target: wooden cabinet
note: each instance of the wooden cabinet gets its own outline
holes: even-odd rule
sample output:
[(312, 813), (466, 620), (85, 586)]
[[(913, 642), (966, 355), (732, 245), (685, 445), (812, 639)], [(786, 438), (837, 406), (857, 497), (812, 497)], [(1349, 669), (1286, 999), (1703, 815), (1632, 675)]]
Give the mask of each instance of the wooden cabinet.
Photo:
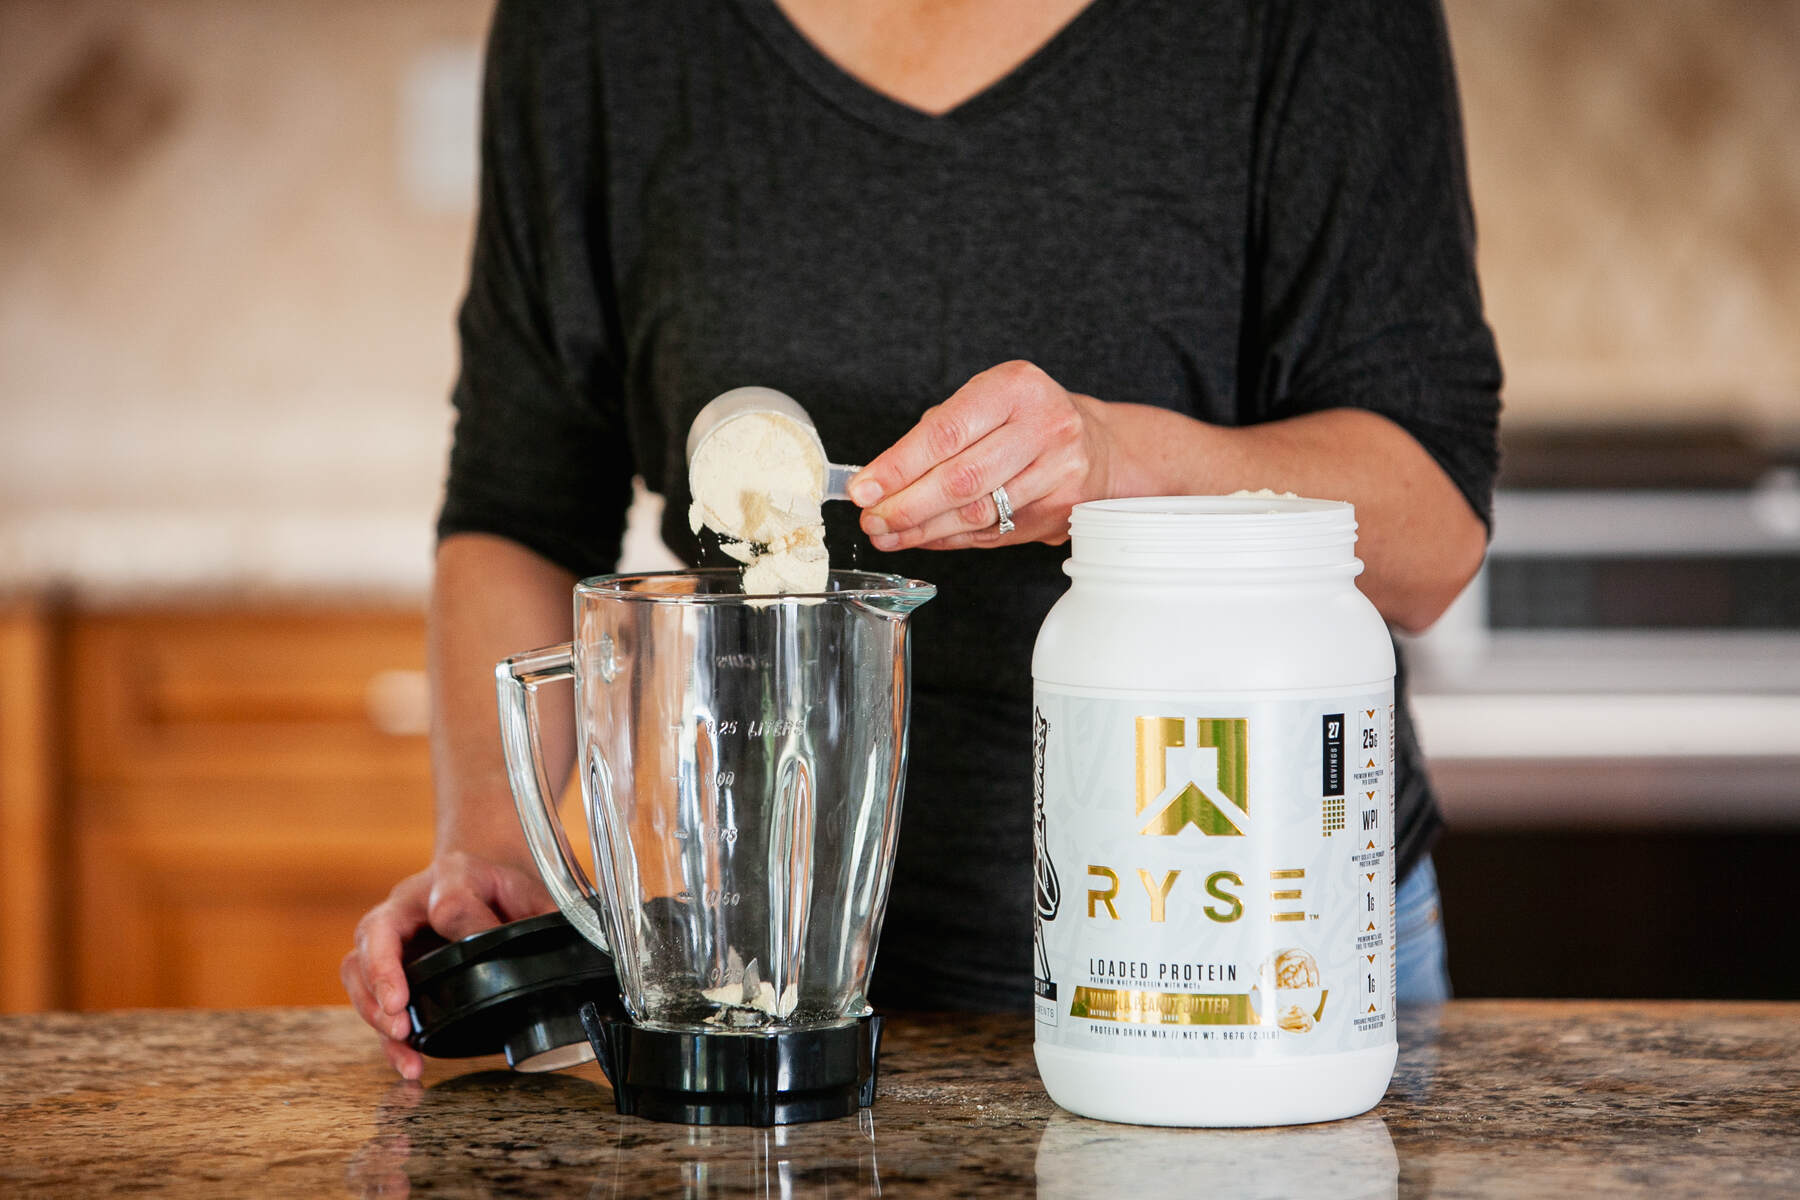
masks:
[(0, 597), (0, 1011), (30, 1011), (56, 1006), (62, 994), (59, 906), (56, 882), (61, 823), (57, 783), (54, 621), (52, 609), (39, 601)]
[[(60, 620), (52, 673), (60, 689), (56, 827), (48, 836), (50, 916), (62, 959), (51, 1003), (80, 1008), (340, 1002), (337, 968), (359, 916), (397, 881), (429, 859), (431, 822), (422, 615), (383, 608), (334, 610), (230, 608), (121, 613), (74, 613)], [(12, 966), (12, 946), (0, 943), (0, 970)]]

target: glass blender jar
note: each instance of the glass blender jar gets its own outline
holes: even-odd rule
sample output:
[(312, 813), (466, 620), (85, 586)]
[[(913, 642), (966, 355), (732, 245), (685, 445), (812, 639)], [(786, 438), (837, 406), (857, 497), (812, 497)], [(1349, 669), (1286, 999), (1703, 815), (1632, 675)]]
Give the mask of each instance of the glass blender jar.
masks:
[[(836, 570), (816, 595), (745, 596), (735, 568), (595, 577), (576, 586), (574, 641), (510, 658), (496, 667), (503, 738), (514, 796), (534, 860), (559, 908), (586, 939), (613, 955), (628, 1020), (585, 1005), (582, 1020), (622, 1112), (693, 1124), (778, 1124), (846, 1115), (872, 1100), (880, 1024), (865, 1002), (897, 840), (907, 743), (909, 615), (936, 592), (931, 584), (890, 575)], [(592, 877), (574, 859), (538, 749), (536, 688), (561, 678), (574, 681), (582, 801), (594, 854)]]

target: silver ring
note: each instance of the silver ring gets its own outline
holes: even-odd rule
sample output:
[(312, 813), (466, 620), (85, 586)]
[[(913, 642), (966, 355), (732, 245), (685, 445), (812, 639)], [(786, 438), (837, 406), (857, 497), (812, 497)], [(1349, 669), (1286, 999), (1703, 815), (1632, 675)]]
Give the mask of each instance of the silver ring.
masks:
[(1003, 535), (1012, 533), (1015, 528), (1014, 511), (1004, 486), (994, 488), (992, 495), (998, 515), (998, 532)]

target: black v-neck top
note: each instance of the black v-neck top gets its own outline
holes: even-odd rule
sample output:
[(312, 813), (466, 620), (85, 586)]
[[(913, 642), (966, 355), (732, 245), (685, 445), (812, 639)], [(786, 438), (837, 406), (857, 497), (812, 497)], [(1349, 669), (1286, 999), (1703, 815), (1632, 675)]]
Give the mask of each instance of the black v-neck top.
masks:
[[(634, 472), (668, 500), (664, 540), (693, 561), (683, 443), (694, 413), (717, 393), (748, 383), (782, 388), (808, 408), (834, 461), (867, 462), (976, 372), (1010, 359), (1032, 360), (1069, 389), (1236, 426), (1344, 406), (1388, 416), (1417, 438), (1486, 520), (1495, 476), (1499, 365), (1481, 309), (1452, 68), (1437, 0), (1097, 0), (1003, 80), (939, 117), (873, 92), (821, 55), (768, 0), (502, 0), (491, 35), (484, 95), (480, 213), (461, 331), (456, 434), (439, 531), (502, 534), (585, 576), (614, 566)], [(1063, 547), (880, 554), (859, 534), (849, 505), (828, 505), (828, 540), (836, 560), (930, 579), (941, 594), (915, 616), (912, 747), (899, 858), (878, 965), (877, 998), (918, 1007), (1026, 1008), (1030, 993), (1030, 651), (1039, 623), (1065, 585)], [(1410, 723), (1401, 713), (1397, 799), (1402, 873), (1425, 852), (1439, 824)]]
[(1056, 73), (1096, 35), (1101, 26), (1134, 0), (1094, 0), (1011, 72), (944, 114), (928, 114), (875, 91), (819, 51), (786, 17), (774, 0), (728, 0), (742, 10), (747, 21), (794, 73), (817, 91), (820, 97), (850, 115), (889, 135), (940, 145), (956, 137), (958, 129), (971, 127), (1030, 93), (1044, 75)]

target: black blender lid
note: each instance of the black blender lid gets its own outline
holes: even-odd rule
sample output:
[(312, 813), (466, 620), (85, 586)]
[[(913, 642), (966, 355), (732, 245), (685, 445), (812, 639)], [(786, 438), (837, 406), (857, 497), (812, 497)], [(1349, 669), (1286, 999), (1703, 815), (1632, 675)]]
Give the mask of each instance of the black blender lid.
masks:
[(591, 1060), (594, 1052), (578, 1015), (583, 1004), (591, 1002), (604, 1011), (621, 1011), (617, 978), (610, 958), (580, 935), (560, 912), (508, 923), (451, 943), (434, 936), (414, 941), (404, 968), (409, 988), (409, 1011), (414, 1031), (408, 1043), (424, 1055), (446, 1059), (504, 1053), (512, 1068), (523, 1071), (554, 1070)]

